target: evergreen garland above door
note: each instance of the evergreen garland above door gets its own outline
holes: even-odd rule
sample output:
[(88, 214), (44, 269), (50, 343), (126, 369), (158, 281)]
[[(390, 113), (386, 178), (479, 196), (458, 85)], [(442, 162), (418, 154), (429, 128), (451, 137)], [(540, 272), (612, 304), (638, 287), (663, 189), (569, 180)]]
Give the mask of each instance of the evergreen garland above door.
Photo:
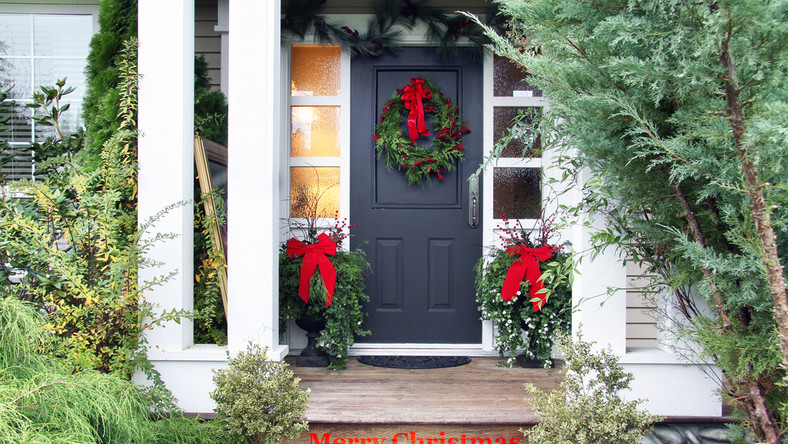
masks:
[[(439, 54), (446, 56), (453, 54), (460, 39), (466, 38), (477, 48), (480, 56), (485, 45), (491, 42), (478, 24), (461, 15), (449, 15), (440, 8), (430, 5), (430, 0), (372, 0), (373, 17), (369, 20), (366, 31), (362, 33), (343, 24), (328, 20), (322, 12), (327, 0), (290, 0), (285, 9), (285, 17), (282, 21), (282, 37), (303, 40), (312, 35), (317, 43), (338, 45), (350, 49), (352, 55), (362, 55), (372, 57), (380, 56), (387, 51), (396, 52), (400, 45), (400, 32), (395, 25), (411, 30), (418, 25), (424, 25), (427, 30), (426, 35), (430, 43), (437, 44)], [(486, 20), (485, 24), (500, 31), (505, 23), (495, 3), (488, 2), (485, 14)]]

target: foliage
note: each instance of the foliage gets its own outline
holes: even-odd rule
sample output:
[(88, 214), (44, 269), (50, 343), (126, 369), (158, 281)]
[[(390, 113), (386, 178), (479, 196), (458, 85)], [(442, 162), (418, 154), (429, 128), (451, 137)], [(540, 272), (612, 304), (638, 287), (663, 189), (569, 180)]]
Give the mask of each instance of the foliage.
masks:
[[(373, 57), (380, 56), (387, 51), (396, 52), (401, 44), (401, 32), (398, 27), (410, 30), (420, 25), (427, 29), (427, 37), (437, 45), (439, 53), (449, 57), (456, 48), (458, 40), (465, 38), (474, 43), (477, 50), (489, 42), (479, 26), (459, 15), (449, 16), (441, 8), (430, 5), (428, 0), (372, 0), (373, 15), (363, 34), (340, 23), (328, 22), (322, 12), (326, 0), (295, 0), (288, 2), (284, 13), (282, 37), (289, 40), (302, 39), (313, 36), (319, 43), (340, 45), (350, 50), (351, 54)], [(502, 20), (494, 3), (487, 2), (486, 15), (487, 25), (498, 27)]]
[(509, 227), (509, 221), (505, 219), (506, 231), (510, 236), (505, 238), (504, 248), (493, 248), (476, 263), (476, 297), (482, 320), (494, 320), (496, 325), (495, 344), (503, 364), (511, 365), (515, 356), (521, 353), (528, 358), (536, 360), (546, 367), (551, 366), (552, 345), (558, 335), (568, 333), (571, 328), (572, 298), (571, 285), (574, 268), (572, 256), (563, 251), (561, 246), (554, 248), (555, 256), (539, 264), (542, 273), (546, 302), (539, 311), (535, 311), (527, 295), (531, 284), (527, 279), (521, 282), (520, 294), (509, 301), (505, 301), (500, 294), (508, 269), (521, 257), (508, 254), (506, 248), (520, 244), (533, 247), (526, 230)]
[[(194, 337), (195, 343), (214, 343), (220, 345), (227, 345), (227, 324), (221, 295), (219, 273), (222, 268), (226, 268), (226, 260), (224, 251), (216, 245), (211, 234), (215, 226), (222, 226), (225, 222), (225, 206), (217, 188), (211, 193), (216, 209), (215, 217), (206, 217), (203, 205), (196, 203), (195, 208), (194, 247), (196, 252), (195, 259), (194, 306), (193, 314), (194, 320)], [(200, 201), (206, 197), (201, 194)]]
[(527, 400), (540, 418), (540, 423), (525, 433), (529, 441), (544, 444), (627, 444), (639, 442), (650, 430), (652, 424), (660, 419), (642, 411), (638, 411), (637, 407), (642, 401), (625, 401), (620, 394), (629, 389), (633, 375), (624, 371), (618, 363), (618, 359), (609, 348), (593, 352), (594, 343), (583, 342), (579, 333), (575, 342), (569, 335), (561, 335), (556, 344), (565, 358), (564, 378), (561, 384), (562, 389), (544, 393), (530, 383), (525, 384), (528, 395)]
[[(285, 331), (287, 319), (297, 319), (306, 312), (315, 317), (325, 319), (327, 325), (318, 339), (318, 347), (331, 354), (330, 368), (343, 370), (346, 366), (348, 349), (354, 344), (355, 336), (364, 336), (371, 333), (361, 327), (364, 317), (361, 305), (370, 299), (365, 293), (364, 275), (369, 271), (370, 266), (365, 257), (363, 250), (344, 251), (340, 250), (329, 259), (335, 268), (337, 277), (333, 300), (328, 308), (323, 302), (305, 304), (298, 296), (302, 257), (291, 258), (286, 254), (284, 245), (280, 253), (279, 266), (280, 331)], [(310, 302), (325, 300), (325, 287), (318, 271), (313, 278), (310, 293)]]
[(211, 91), (211, 80), (208, 75), (208, 64), (203, 55), (195, 58), (194, 112), (195, 132), (205, 138), (225, 146), (227, 145), (227, 116), (228, 110), (226, 98), (221, 91)]
[(551, 103), (542, 121), (542, 142), (546, 145), (565, 142), (562, 153), (552, 162), (564, 168), (564, 180), (578, 180), (584, 199), (570, 211), (604, 217), (607, 226), (594, 235), (595, 247), (618, 245), (660, 279), (657, 284), (674, 294), (675, 305), (685, 318), (676, 322), (687, 325), (684, 335), (700, 344), (701, 358), (713, 359), (731, 383), (723, 390), (743, 412), (756, 440), (777, 443), (783, 434), (788, 398), (785, 381), (788, 333), (784, 267), (788, 246), (788, 134), (785, 130), (788, 82), (786, 1), (621, 1), (598, 3), (575, 0), (500, 1), (503, 12), (511, 17), (506, 37), (489, 32), (496, 52), (511, 59), (528, 71), (530, 82), (542, 90)]
[(65, 135), (59, 130), (58, 119), (67, 109), (59, 102), (70, 89), (60, 80), (55, 87), (43, 87), (35, 94), (32, 108), (38, 108), (37, 123), (54, 127), (56, 135), (32, 146), (41, 177), (34, 183), (24, 181), (4, 184), (11, 194), (26, 197), (0, 200), (0, 253), (3, 264), (7, 264), (0, 287), (36, 304), (48, 313), (46, 330), (64, 340), (61, 352), (74, 370), (96, 369), (128, 378), (137, 366), (156, 381), (156, 374), (145, 357), (142, 332), (167, 320), (177, 320), (184, 314), (174, 311), (161, 313), (139, 295), (151, 287), (162, 282), (166, 276), (138, 286), (138, 268), (157, 265), (144, 255), (155, 242), (166, 236), (143, 241), (142, 236), (166, 211), (145, 222), (136, 231), (136, 217), (130, 197), (136, 190), (136, 133), (134, 113), (136, 109), (136, 76), (133, 62), (136, 58), (136, 42), (127, 42), (124, 52), (127, 61), (121, 64), (121, 72), (129, 72), (120, 88), (123, 99), (118, 130), (103, 147), (99, 168), (89, 172), (78, 158), (83, 142), (82, 134)]
[(400, 87), (384, 105), (380, 118), (380, 123), (376, 126), (374, 138), (378, 158), (385, 153), (386, 168), (404, 170), (409, 184), (423, 184), (425, 180), (431, 183), (432, 173), (436, 174), (439, 180), (443, 180), (443, 173), (456, 169), (456, 163), (463, 160), (465, 148), (462, 144), (462, 134), (470, 132), (461, 117), (458, 106), (453, 104), (451, 98), (444, 95), (430, 78), (423, 78), (423, 85), (431, 94), (423, 99), (424, 113), (434, 113), (432, 134), (433, 140), (429, 147), (420, 146), (405, 136), (402, 127), (409, 112), (403, 98), (405, 92)]
[(300, 380), (287, 367), (287, 363), (268, 361), (265, 349), (256, 344), (249, 343), (246, 350), (229, 359), (229, 368), (216, 371), (214, 377), (216, 388), (211, 394), (211, 398), (217, 403), (216, 411), (219, 417), (226, 421), (226, 430), (231, 437), (240, 441), (258, 444), (268, 444), (296, 438), (309, 427), (307, 422), (302, 419), (306, 409), (310, 390), (300, 391), (298, 384)]
[(111, 139), (121, 125), (117, 118), (120, 112), (122, 75), (120, 65), (127, 58), (121, 54), (125, 42), (137, 37), (137, 0), (102, 0), (98, 19), (99, 31), (92, 37), (87, 61), (86, 78), (87, 87), (83, 104), (83, 118), (86, 129), (86, 147), (84, 155), (89, 168), (98, 168), (104, 144)]
[[(218, 442), (222, 421), (204, 422), (186, 417), (172, 405), (167, 398), (162, 398), (154, 391), (145, 391), (126, 379), (89, 370), (72, 373), (60, 360), (52, 358), (62, 344), (41, 327), (47, 319), (30, 304), (4, 292), (0, 296), (0, 443), (141, 443), (207, 443)], [(151, 413), (158, 415), (158, 419), (152, 418)]]

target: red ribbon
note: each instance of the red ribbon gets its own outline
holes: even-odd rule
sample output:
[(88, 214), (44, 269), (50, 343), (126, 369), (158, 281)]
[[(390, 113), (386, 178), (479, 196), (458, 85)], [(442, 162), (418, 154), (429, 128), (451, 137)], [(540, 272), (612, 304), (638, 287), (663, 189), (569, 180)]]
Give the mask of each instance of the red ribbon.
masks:
[(523, 246), (522, 244), (507, 248), (507, 254), (514, 256), (519, 255), (520, 257), (510, 267), (507, 272), (502, 289), (501, 294), (505, 301), (510, 301), (516, 295), (520, 288), (520, 284), (524, 278), (531, 283), (529, 290), (530, 298), (533, 304), (534, 311), (539, 311), (545, 302), (545, 293), (536, 294), (545, 287), (541, 280), (541, 271), (537, 262), (542, 262), (553, 256), (553, 249), (549, 246), (544, 246), (536, 249)]
[(411, 78), (411, 84), (406, 85), (403, 89), (403, 93), (401, 99), (404, 103), (406, 109), (410, 110), (408, 121), (408, 127), (410, 139), (413, 143), (422, 135), (430, 136), (424, 120), (424, 110), (422, 98), (431, 98), (433, 94), (430, 90), (424, 87), (424, 79), (420, 78)]
[(336, 270), (326, 255), (335, 255), (337, 250), (337, 245), (327, 234), (323, 233), (318, 236), (318, 242), (311, 244), (306, 244), (292, 237), (288, 242), (286, 253), (292, 258), (303, 256), (300, 274), (300, 280), (298, 294), (301, 299), (307, 304), (310, 292), (310, 280), (319, 267), (321, 276), (326, 287), (328, 295), (326, 301), (326, 307), (330, 306), (333, 297), (336, 281)]

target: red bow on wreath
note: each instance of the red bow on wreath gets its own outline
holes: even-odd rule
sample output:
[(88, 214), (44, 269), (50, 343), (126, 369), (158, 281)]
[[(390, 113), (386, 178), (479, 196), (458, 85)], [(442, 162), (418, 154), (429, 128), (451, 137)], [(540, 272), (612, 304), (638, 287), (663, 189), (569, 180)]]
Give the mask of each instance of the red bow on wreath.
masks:
[(326, 307), (330, 306), (333, 297), (336, 281), (336, 270), (326, 255), (335, 255), (337, 250), (337, 245), (327, 234), (323, 233), (318, 236), (318, 242), (311, 244), (306, 244), (292, 237), (288, 242), (286, 253), (292, 258), (303, 256), (300, 272), (300, 278), (298, 294), (301, 299), (307, 304), (310, 292), (310, 282), (318, 267), (327, 291)]
[(406, 109), (410, 110), (408, 121), (408, 127), (410, 139), (413, 143), (422, 135), (430, 136), (424, 120), (424, 110), (422, 98), (432, 98), (432, 92), (423, 86), (425, 81), (421, 78), (411, 78), (411, 84), (406, 85), (403, 89), (403, 93), (401, 99), (404, 103)]
[(534, 311), (539, 311), (545, 302), (545, 293), (536, 294), (545, 287), (541, 280), (541, 271), (537, 262), (542, 262), (553, 256), (553, 249), (549, 246), (544, 246), (536, 249), (523, 246), (524, 245), (516, 245), (507, 249), (507, 253), (511, 256), (521, 256), (510, 267), (505, 278), (501, 293), (504, 300), (509, 302), (516, 295), (520, 288), (520, 284), (524, 278), (531, 283), (529, 290), (530, 298), (533, 304)]

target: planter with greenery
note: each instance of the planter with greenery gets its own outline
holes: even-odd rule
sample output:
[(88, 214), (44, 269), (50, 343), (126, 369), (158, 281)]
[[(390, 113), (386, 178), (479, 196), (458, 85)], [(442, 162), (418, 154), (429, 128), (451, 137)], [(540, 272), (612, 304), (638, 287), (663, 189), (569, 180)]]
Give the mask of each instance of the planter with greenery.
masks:
[[(335, 218), (335, 225), (319, 236), (313, 219), (309, 219), (302, 242), (294, 237), (282, 247), (280, 255), (280, 330), (284, 332), (288, 319), (303, 320), (308, 317), (325, 324), (316, 340), (316, 346), (330, 355), (330, 369), (345, 369), (348, 349), (354, 344), (355, 337), (370, 334), (361, 327), (364, 316), (360, 305), (370, 299), (365, 293), (364, 275), (371, 268), (362, 250), (346, 251), (341, 249), (342, 242), (348, 235), (344, 232), (351, 227)], [(302, 273), (310, 273), (312, 277), (305, 277), (302, 285)], [(334, 269), (335, 279), (331, 278), (330, 267)]]
[(529, 239), (529, 234), (519, 222), (511, 223), (505, 217), (501, 238), (504, 248), (494, 248), (476, 264), (476, 297), (483, 320), (495, 320), (495, 345), (503, 364), (510, 365), (516, 360), (522, 365), (550, 367), (553, 342), (558, 334), (567, 333), (571, 326), (571, 288), (574, 265), (571, 255), (565, 252), (565, 245), (555, 246), (549, 242), (553, 229), (543, 224), (535, 243)]

